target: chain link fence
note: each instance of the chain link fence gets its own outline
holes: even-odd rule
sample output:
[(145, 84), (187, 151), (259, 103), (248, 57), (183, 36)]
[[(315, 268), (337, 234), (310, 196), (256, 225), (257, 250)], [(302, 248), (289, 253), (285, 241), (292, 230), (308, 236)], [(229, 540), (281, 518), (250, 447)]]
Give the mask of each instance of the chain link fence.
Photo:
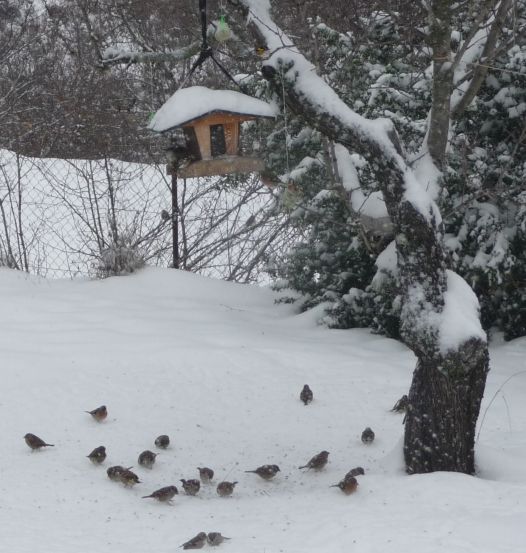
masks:
[(29, 158), (10, 151), (0, 150), (0, 265), (51, 278), (100, 277), (129, 272), (145, 264), (167, 267), (173, 263), (172, 228), (175, 220), (179, 228), (179, 246), (180, 268), (212, 276), (245, 282), (257, 280), (266, 261), (277, 252), (283, 251), (285, 243), (292, 238), (287, 220), (276, 208), (276, 200), (255, 175), (239, 182), (219, 178), (178, 180), (178, 208), (172, 213), (171, 177), (167, 175), (164, 165), (131, 163), (112, 159), (74, 160)]

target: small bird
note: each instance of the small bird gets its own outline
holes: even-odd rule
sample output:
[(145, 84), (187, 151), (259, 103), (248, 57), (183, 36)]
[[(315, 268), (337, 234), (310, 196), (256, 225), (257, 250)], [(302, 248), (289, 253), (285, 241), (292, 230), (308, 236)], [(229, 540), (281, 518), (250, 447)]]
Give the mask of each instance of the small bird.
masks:
[(363, 468), (361, 467), (356, 467), (352, 469), (345, 475), (344, 480), (348, 478), (354, 477), (360, 475), (364, 475), (365, 473)]
[(106, 458), (106, 449), (104, 446), (100, 446), (96, 448), (87, 456), (93, 464), (101, 464)]
[(320, 470), (324, 468), (328, 461), (329, 452), (323, 451), (311, 458), (306, 465), (298, 467), (301, 469), (306, 468), (309, 469)]
[(226, 497), (232, 495), (233, 492), (235, 487), (238, 482), (237, 481), (233, 482), (223, 481), (224, 482), (220, 482), (217, 486), (217, 493), (222, 497)]
[(155, 440), (155, 446), (162, 449), (166, 449), (169, 445), (170, 444), (170, 440), (168, 435), (159, 435)]
[(105, 419), (107, 418), (107, 409), (105, 405), (103, 405), (91, 411), (84, 411), (87, 413), (91, 415), (97, 422), (101, 422)]
[(152, 498), (156, 499), (161, 502), (170, 502), (174, 496), (178, 494), (177, 486), (166, 486), (155, 491), (151, 494), (141, 498)]
[(182, 545), (183, 549), (198, 549), (202, 548), (205, 544), (207, 540), (207, 535), (205, 532), (201, 532), (194, 537), (183, 544)]
[(303, 405), (308, 405), (313, 399), (313, 393), (309, 386), (305, 384), (300, 394), (300, 400), (305, 404)]
[(138, 483), (141, 483), (138, 477), (135, 473), (128, 469), (124, 469), (119, 475), (119, 480), (127, 487), (134, 487), (132, 486)]
[(106, 472), (107, 472), (108, 477), (113, 481), (120, 481), (120, 477), (121, 473), (127, 470), (129, 470), (133, 467), (124, 468), (126, 467), (118, 466), (112, 466), (108, 468)]
[(42, 439), (35, 435), (30, 433), (27, 433), (24, 437), (26, 444), (33, 450), (38, 450), (43, 447), (54, 447), (54, 444), (49, 444), (43, 441)]
[(207, 538), (209, 545), (213, 546), (217, 546), (221, 544), (224, 540), (227, 540), (232, 539), (224, 536), (219, 532), (209, 532)]
[(266, 480), (272, 479), (280, 470), (279, 466), (267, 464), (268, 465), (263, 465), (254, 470), (244, 471), (247, 473), (254, 473)]
[(146, 468), (151, 469), (152, 469), (156, 459), (157, 454), (152, 452), (149, 450), (145, 450), (139, 455), (138, 460), (138, 464)]
[(373, 442), (375, 437), (375, 433), (373, 431), (370, 427), (367, 427), (362, 433), (361, 437), (361, 441), (365, 444), (369, 444)]
[(403, 395), (395, 404), (391, 410), (391, 411), (399, 413), (404, 412), (407, 410), (409, 402), (408, 396), (407, 395)]
[(199, 471), (201, 480), (204, 483), (208, 483), (212, 480), (214, 475), (214, 471), (211, 469), (207, 467), (196, 467)]
[(355, 477), (350, 477), (348, 478), (346, 477), (337, 484), (330, 486), (331, 487), (339, 487), (341, 491), (348, 495), (349, 495), (355, 492), (358, 486), (358, 482)]
[(196, 479), (188, 479), (190, 480), (181, 479), (182, 485), (184, 490), (187, 495), (196, 496), (200, 489), (200, 481)]

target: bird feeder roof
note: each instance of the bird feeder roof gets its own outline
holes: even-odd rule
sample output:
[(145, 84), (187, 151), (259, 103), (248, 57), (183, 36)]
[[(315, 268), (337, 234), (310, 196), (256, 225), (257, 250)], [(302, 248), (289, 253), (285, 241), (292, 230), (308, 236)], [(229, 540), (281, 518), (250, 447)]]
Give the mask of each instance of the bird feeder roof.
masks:
[(157, 112), (151, 120), (148, 126), (150, 130), (157, 132), (164, 132), (179, 127), (186, 126), (197, 120), (212, 114), (221, 113), (232, 114), (252, 118), (256, 117), (271, 118), (276, 118), (276, 111), (270, 104), (258, 99), (239, 92), (228, 90), (215, 90), (200, 86), (195, 86), (177, 90)]

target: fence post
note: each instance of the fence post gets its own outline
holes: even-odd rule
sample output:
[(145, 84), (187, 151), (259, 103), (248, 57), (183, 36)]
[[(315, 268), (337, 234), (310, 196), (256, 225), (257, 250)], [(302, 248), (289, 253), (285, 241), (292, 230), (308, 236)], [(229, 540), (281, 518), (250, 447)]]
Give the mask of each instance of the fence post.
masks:
[(180, 262), (179, 253), (179, 222), (178, 224), (179, 217), (178, 200), (177, 177), (177, 165), (174, 161), (170, 166), (171, 182), (172, 214), (172, 245), (173, 269), (179, 269)]

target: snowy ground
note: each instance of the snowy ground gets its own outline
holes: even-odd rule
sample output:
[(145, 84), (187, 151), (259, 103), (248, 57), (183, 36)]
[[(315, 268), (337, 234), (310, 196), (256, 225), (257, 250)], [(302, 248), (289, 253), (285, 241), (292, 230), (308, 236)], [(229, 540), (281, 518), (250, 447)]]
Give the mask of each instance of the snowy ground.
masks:
[[(361, 331), (332, 331), (315, 326), (313, 314), (295, 316), (287, 306), (275, 306), (270, 291), (205, 279), (184, 272), (151, 269), (133, 276), (91, 282), (47, 281), (0, 269), (0, 360), (1, 380), (0, 411), (2, 446), (0, 453), (0, 550), (12, 553), (170, 552), (200, 531), (219, 531), (233, 539), (219, 547), (227, 553), (315, 552), (404, 553), (460, 552), (497, 553), (524, 551), (526, 511), (526, 374), (520, 374), (507, 383), (488, 409), (478, 444), (479, 478), (447, 473), (407, 477), (401, 458), (402, 417), (388, 411), (397, 399), (408, 390), (414, 360), (401, 344)], [(164, 485), (180, 484), (179, 479), (197, 477), (196, 466), (211, 466), (219, 478), (240, 481), (232, 498), (218, 498), (213, 485), (202, 490), (198, 497), (176, 496), (173, 506), (139, 498)], [(483, 410), (506, 378), (526, 368), (526, 338), (492, 347), (492, 365)], [(136, 467), (139, 452), (152, 448), (155, 436), (167, 432), (174, 445), (160, 455), (152, 471)], [(130, 490), (107, 479), (105, 469), (112, 464), (134, 465), (143, 483)], [(357, 493), (348, 497), (329, 486), (358, 464), (366, 469)], [(330, 463), (322, 473), (302, 472), (297, 468), (322, 449), (330, 450)], [(270, 483), (242, 471), (277, 462), (282, 472)], [(57, 446), (33, 454), (22, 438), (29, 431)], [(106, 445), (109, 457), (101, 467), (92, 466), (85, 456), (98, 445)], [(109, 417), (100, 425), (82, 411), (106, 403)], [(310, 383), (316, 401), (306, 407), (297, 399), (303, 383)], [(378, 439), (366, 447), (358, 439), (365, 426), (372, 426)]]

